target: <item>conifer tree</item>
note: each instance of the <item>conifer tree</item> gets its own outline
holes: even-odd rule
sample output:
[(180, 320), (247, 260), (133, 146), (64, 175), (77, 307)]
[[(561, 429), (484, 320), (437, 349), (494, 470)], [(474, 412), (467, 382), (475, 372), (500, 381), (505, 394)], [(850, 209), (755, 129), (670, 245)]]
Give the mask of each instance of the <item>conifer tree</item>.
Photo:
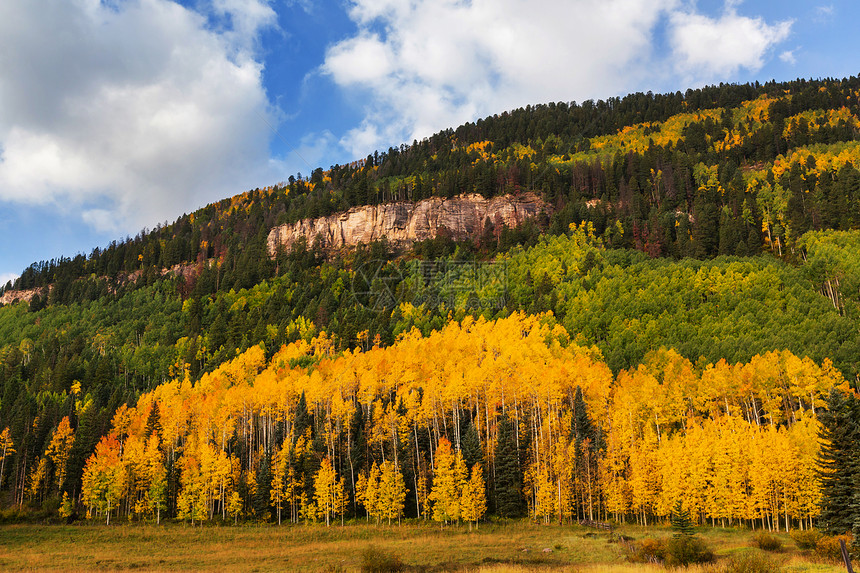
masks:
[(470, 472), (474, 465), (482, 462), (483, 458), (479, 434), (473, 421), (469, 426), (461, 441), (461, 448), (464, 460)]
[(514, 422), (505, 416), (498, 421), (498, 435), (495, 453), (496, 472), (495, 477), (495, 501), (496, 513), (501, 517), (514, 518), (522, 516), (524, 502), (522, 492), (522, 475), (519, 465), (519, 459), (516, 443)]
[(157, 401), (153, 401), (150, 409), (145, 428), (145, 437), (148, 438), (154, 434), (156, 434), (160, 440), (162, 435), (162, 428), (160, 420), (160, 409)]
[(682, 500), (678, 499), (675, 503), (672, 513), (671, 524), (675, 532), (674, 537), (689, 537), (695, 535), (695, 529), (688, 510), (683, 507)]
[(820, 521), (822, 528), (831, 533), (840, 534), (853, 530), (860, 512), (855, 504), (855, 480), (860, 479), (857, 462), (858, 442), (860, 435), (858, 431), (858, 416), (860, 412), (855, 397), (833, 388), (827, 398), (828, 409), (820, 415), (822, 445), (819, 457), (821, 472), (822, 496)]
[(254, 498), (254, 510), (258, 519), (268, 520), (270, 517), (270, 506), (272, 481), (271, 462), (270, 455), (266, 453), (261, 456), (256, 476), (256, 488)]

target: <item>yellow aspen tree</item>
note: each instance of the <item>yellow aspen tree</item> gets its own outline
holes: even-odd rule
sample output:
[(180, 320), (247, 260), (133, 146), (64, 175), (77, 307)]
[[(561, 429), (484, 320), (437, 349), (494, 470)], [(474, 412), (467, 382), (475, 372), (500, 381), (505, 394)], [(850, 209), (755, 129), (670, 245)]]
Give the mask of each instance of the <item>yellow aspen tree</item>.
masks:
[(429, 498), (433, 508), (433, 519), (441, 524), (451, 521), (458, 521), (460, 517), (460, 500), (465, 474), (465, 464), (462, 459), (460, 452), (454, 453), (448, 440), (441, 437), (434, 456), (433, 486)]
[(48, 458), (43, 456), (33, 468), (28, 479), (29, 484), (27, 488), (27, 494), (29, 498), (37, 498), (41, 499), (47, 486), (48, 474)]
[(59, 516), (64, 519), (70, 517), (74, 512), (74, 501), (68, 494), (68, 492), (63, 492), (62, 502), (58, 511)]
[(238, 523), (238, 516), (243, 512), (243, 504), (241, 496), (238, 491), (233, 490), (229, 495), (227, 501), (227, 513), (234, 518), (234, 523)]
[(287, 501), (288, 495), (287, 489), (290, 487), (289, 479), (290, 461), (289, 441), (285, 440), (280, 448), (276, 449), (272, 457), (272, 477), (270, 493), (270, 501), (276, 507), (279, 526), (282, 522), (282, 505)]
[(9, 427), (6, 427), (0, 435), (0, 488), (2, 488), (3, 477), (5, 474), (5, 462), (7, 457), (12, 454), (16, 453), (13, 440), (11, 438)]
[(341, 515), (341, 525), (344, 526), (344, 517), (347, 510), (349, 499), (345, 477), (341, 477), (335, 492), (336, 493), (335, 504), (335, 515)]
[(162, 508), (166, 506), (167, 482), (167, 475), (163, 460), (163, 455), (160, 448), (160, 441), (157, 435), (153, 434), (148, 441), (144, 459), (146, 478), (148, 484), (145, 496), (147, 509), (150, 513), (155, 515), (157, 524), (160, 524), (160, 513)]
[(648, 525), (648, 516), (653, 515), (657, 499), (657, 494), (659, 486), (655, 460), (658, 445), (656, 435), (649, 431), (646, 436), (631, 453), (631, 474), (630, 482), (633, 498), (633, 504), (637, 511), (642, 525)]
[[(552, 461), (555, 484), (554, 507), (557, 519), (560, 525), (566, 519), (570, 519), (573, 514), (573, 483), (575, 459), (575, 442), (568, 443), (563, 439), (559, 439), (554, 448)], [(599, 483), (599, 467), (593, 480)]]
[(382, 516), (380, 498), (381, 500), (380, 491), (381, 473), (378, 465), (375, 462), (371, 467), (366, 479), (362, 502), (369, 518), (373, 518), (378, 523)]
[(61, 421), (54, 433), (48, 447), (45, 452), (47, 457), (51, 459), (54, 467), (54, 476), (56, 480), (58, 492), (61, 489), (66, 477), (67, 465), (75, 439), (74, 431), (70, 425), (68, 415), (61, 420)]
[(331, 519), (336, 513), (342, 505), (341, 497), (342, 493), (339, 494), (340, 483), (337, 479), (336, 473), (329, 459), (327, 457), (322, 460), (320, 468), (315, 478), (314, 485), (314, 496), (317, 515), (323, 516), (325, 520), (326, 526), (330, 526)]
[[(355, 482), (355, 500), (357, 505), (360, 505), (366, 509), (365, 503), (368, 485), (367, 472), (361, 472)], [(370, 513), (366, 511), (366, 518), (369, 522)]]
[(476, 463), (472, 469), (471, 476), (464, 486), (460, 502), (462, 519), (468, 522), (470, 531), (471, 531), (473, 522), (477, 528), (477, 523), (483, 516), (486, 512), (486, 499), (485, 486), (482, 467), (480, 463)]
[(85, 467), (82, 480), (82, 500), (89, 510), (95, 509), (99, 513), (103, 513), (106, 517), (106, 525), (110, 523), (111, 512), (115, 509), (124, 492), (125, 470), (120, 457), (121, 446), (115, 436), (111, 434), (102, 438), (97, 445), (94, 453), (88, 460)]
[(553, 517), (555, 507), (555, 493), (554, 481), (550, 475), (549, 468), (535, 465), (533, 489), (534, 489), (534, 498), (533, 517), (536, 519), (542, 519), (547, 525)]
[(391, 460), (387, 460), (381, 465), (379, 484), (379, 498), (380, 514), (382, 518), (387, 518), (390, 526), (392, 518), (399, 520), (403, 512), (404, 505), (406, 494), (406, 489), (403, 476), (396, 464)]

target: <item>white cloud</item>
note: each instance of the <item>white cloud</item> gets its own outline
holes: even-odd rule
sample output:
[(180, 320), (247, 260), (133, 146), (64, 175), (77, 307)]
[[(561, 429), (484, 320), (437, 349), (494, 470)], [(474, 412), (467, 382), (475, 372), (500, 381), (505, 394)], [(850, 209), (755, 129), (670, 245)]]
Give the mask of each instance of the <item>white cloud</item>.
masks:
[(815, 14), (814, 19), (818, 22), (826, 22), (832, 19), (835, 13), (835, 7), (831, 4), (829, 5), (823, 5), (815, 7)]
[[(674, 62), (654, 53), (655, 31), (671, 25), (676, 50), (684, 67), (704, 65), (710, 78), (725, 75), (740, 66), (759, 68), (768, 49), (788, 34), (789, 23), (770, 25), (759, 19), (740, 17), (734, 12), (739, 0), (729, 0), (722, 18), (715, 20), (702, 16), (685, 0), (420, 0), (351, 0), (350, 16), (359, 29), (355, 35), (330, 46), (321, 71), (353, 96), (358, 92), (368, 99), (364, 120), (340, 141), (357, 158), (378, 148), (427, 136), (438, 130), (494, 113), (532, 103), (593, 99), (664, 85), (667, 77), (677, 72)], [(696, 38), (689, 38), (690, 30), (706, 34), (712, 43), (710, 53), (703, 53)], [(728, 25), (738, 25), (740, 30), (728, 30)]]
[(794, 54), (796, 50), (786, 50), (779, 55), (779, 59), (785, 63), (791, 65), (795, 65), (797, 60)]
[(5, 286), (9, 281), (13, 282), (17, 279), (19, 275), (14, 273), (0, 273), (0, 287)]
[(255, 59), (253, 44), (261, 27), (274, 25), (274, 12), (263, 0), (214, 0), (209, 9), (225, 20), (220, 30), (210, 30), (205, 16), (167, 0), (131, 0), (119, 3), (90, 0), (6, 0), (0, 4), (0, 37), (4, 37), (0, 63), (0, 200), (80, 207), (83, 219), (97, 229), (136, 229), (176, 217), (180, 213), (269, 180), (269, 132), (264, 119), (271, 114), (261, 80), (262, 67)]
[(670, 30), (671, 44), (675, 54), (677, 70), (700, 81), (711, 81), (715, 78), (730, 76), (742, 68), (755, 72), (762, 68), (770, 50), (789, 36), (792, 25), (791, 20), (769, 24), (761, 18), (742, 16), (735, 11), (737, 1), (728, 1), (722, 15), (717, 19), (690, 11), (676, 11), (671, 15)]

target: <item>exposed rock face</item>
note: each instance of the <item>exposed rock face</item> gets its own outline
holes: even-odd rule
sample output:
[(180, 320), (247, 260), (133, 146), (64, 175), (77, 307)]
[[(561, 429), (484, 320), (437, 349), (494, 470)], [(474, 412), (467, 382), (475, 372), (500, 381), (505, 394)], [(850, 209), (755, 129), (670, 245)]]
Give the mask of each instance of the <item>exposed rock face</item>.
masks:
[(47, 288), (35, 288), (34, 289), (20, 290), (11, 290), (4, 292), (0, 298), (0, 304), (4, 305), (11, 304), (22, 301), (29, 302), (36, 295), (45, 296)]
[(372, 206), (356, 207), (342, 213), (315, 219), (307, 219), (273, 228), (268, 235), (268, 251), (273, 256), (280, 245), (288, 249), (300, 238), (305, 238), (310, 246), (319, 237), (324, 248), (333, 249), (379, 240), (386, 236), (389, 243), (399, 247), (408, 247), (414, 242), (435, 238), (443, 228), (455, 241), (479, 237), (484, 230), (487, 219), (498, 229), (502, 226), (513, 227), (549, 208), (536, 194), (528, 193), (516, 197), (508, 195), (487, 199), (477, 194), (462, 195), (450, 199), (432, 198), (416, 202), (398, 202)]

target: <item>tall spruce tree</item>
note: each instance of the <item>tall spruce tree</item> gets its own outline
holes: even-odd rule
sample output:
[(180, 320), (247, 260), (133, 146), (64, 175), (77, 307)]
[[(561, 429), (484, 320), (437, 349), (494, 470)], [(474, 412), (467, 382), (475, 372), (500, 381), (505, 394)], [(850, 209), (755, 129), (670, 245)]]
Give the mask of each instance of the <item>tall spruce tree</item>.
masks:
[(470, 424), (461, 441), (461, 448), (464, 460), (470, 472), (475, 463), (480, 463), (483, 459), (483, 455), (481, 447), (479, 434), (474, 422)]
[(519, 455), (517, 449), (514, 422), (504, 415), (499, 422), (496, 449), (496, 455), (495, 504), (496, 512), (500, 517), (513, 518), (520, 517), (523, 512), (522, 476), (519, 463)]
[(267, 453), (261, 457), (256, 476), (256, 488), (253, 500), (254, 511), (258, 519), (267, 521), (271, 518), (272, 510), (270, 503), (270, 497), (272, 480), (271, 465), (271, 455)]
[(833, 388), (827, 399), (827, 410), (820, 415), (822, 447), (819, 456), (821, 471), (822, 494), (820, 522), (823, 529), (830, 533), (840, 534), (853, 530), (860, 519), (860, 505), (855, 494), (856, 488), (860, 483), (860, 472), (858, 466), (860, 430), (857, 423), (860, 418), (860, 405), (855, 397)]

